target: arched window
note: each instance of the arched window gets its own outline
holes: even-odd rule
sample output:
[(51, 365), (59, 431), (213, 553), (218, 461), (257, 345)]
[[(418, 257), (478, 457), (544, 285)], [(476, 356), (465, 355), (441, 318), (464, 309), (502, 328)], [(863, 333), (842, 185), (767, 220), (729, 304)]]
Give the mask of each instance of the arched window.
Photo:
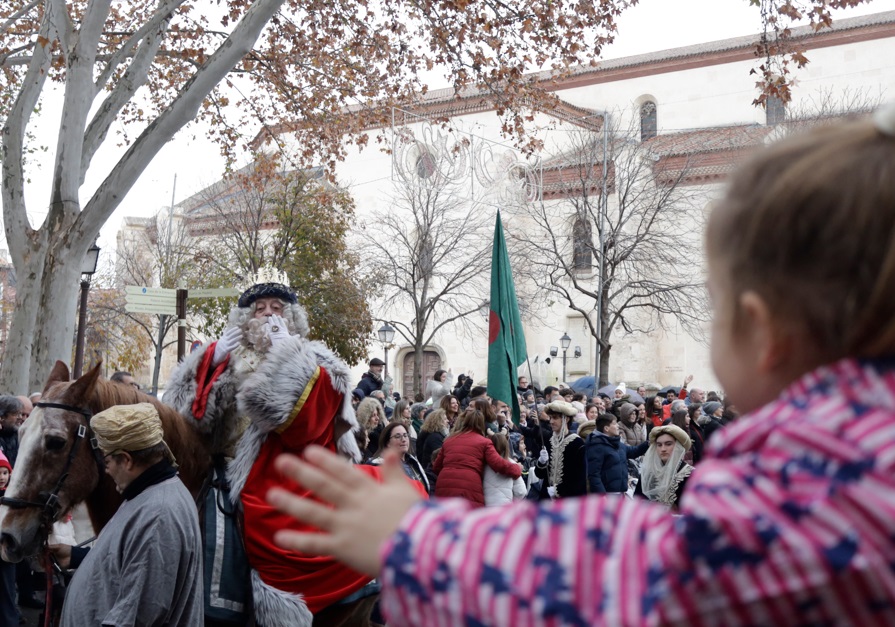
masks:
[(786, 112), (785, 104), (781, 98), (775, 95), (769, 95), (765, 103), (766, 111), (766, 126), (773, 126), (781, 123), (785, 120)]
[(573, 266), (575, 270), (584, 272), (592, 270), (593, 254), (592, 234), (590, 222), (585, 219), (580, 217), (575, 220), (573, 227), (572, 239), (573, 243)]
[(640, 119), (641, 141), (649, 140), (657, 135), (657, 107), (655, 102), (651, 101), (645, 101), (640, 108)]

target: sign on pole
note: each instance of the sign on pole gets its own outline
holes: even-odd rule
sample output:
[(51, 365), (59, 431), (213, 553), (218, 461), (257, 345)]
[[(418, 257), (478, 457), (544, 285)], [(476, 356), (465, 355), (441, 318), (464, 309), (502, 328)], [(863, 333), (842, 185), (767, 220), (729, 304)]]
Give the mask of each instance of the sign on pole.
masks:
[(172, 289), (137, 286), (125, 286), (126, 302), (125, 310), (132, 313), (144, 313), (162, 315), (176, 315), (176, 290)]
[(134, 303), (127, 300), (125, 310), (131, 313), (143, 313), (165, 315), (176, 315), (176, 307), (174, 303), (171, 303), (170, 306), (158, 304), (140, 303)]
[(189, 290), (188, 295), (188, 299), (213, 298), (235, 297), (240, 295), (239, 289), (231, 288), (220, 288), (216, 289), (201, 289)]
[(176, 289), (162, 288), (139, 286), (125, 286), (125, 294), (128, 296), (149, 296), (159, 298), (164, 298), (173, 301), (176, 299)]

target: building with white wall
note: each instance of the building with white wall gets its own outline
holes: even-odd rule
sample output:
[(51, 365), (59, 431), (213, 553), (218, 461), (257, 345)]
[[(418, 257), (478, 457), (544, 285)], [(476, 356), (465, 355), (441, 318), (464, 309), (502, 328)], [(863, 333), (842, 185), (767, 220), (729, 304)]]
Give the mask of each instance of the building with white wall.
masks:
[[(701, 244), (702, 220), (736, 162), (778, 133), (784, 112), (777, 101), (767, 111), (754, 105), (756, 77), (749, 72), (759, 64), (754, 55), (757, 37), (743, 37), (604, 61), (593, 67), (582, 68), (554, 85), (560, 103), (553, 112), (537, 114), (528, 131), (544, 143), (541, 154), (525, 158), (500, 134), (500, 120), (488, 101), (473, 93), (457, 99), (450, 90), (432, 90), (412, 112), (396, 112), (395, 129), (369, 129), (371, 135), (396, 131), (413, 136), (418, 150), (437, 149), (438, 137), (448, 142), (470, 138), (467, 167), (460, 176), (467, 177), (470, 196), (493, 221), (493, 213), (506, 202), (507, 187), (519, 180), (519, 172), (531, 172), (537, 188), (531, 202), (557, 202), (550, 190), (562, 168), (550, 170), (551, 159), (568, 149), (570, 133), (588, 129), (600, 132), (607, 114), (619, 117), (618, 126), (639, 125), (648, 148), (665, 169), (686, 161), (688, 170), (684, 181), (701, 208), (693, 222), (680, 227), (692, 233), (691, 259), (693, 276), (702, 274)], [(839, 21), (823, 33), (794, 32), (810, 61), (804, 69), (794, 70), (795, 83), (789, 112), (823, 109), (831, 102), (879, 102), (895, 96), (895, 11)], [(691, 337), (671, 318), (661, 329), (627, 335), (615, 334), (608, 379), (635, 385), (642, 383), (677, 384), (691, 372), (695, 385), (714, 390), (718, 385), (710, 367), (707, 345)], [(362, 152), (354, 151), (336, 167), (336, 180), (353, 194), (357, 207), (359, 238), (376, 237), (376, 216), (391, 211), (398, 168), (413, 169), (413, 157), (406, 150), (388, 154), (371, 141)], [(588, 333), (582, 315), (559, 302), (543, 303), (537, 315), (524, 320), (529, 354), (543, 360), (565, 332), (572, 338), (566, 367), (568, 381), (595, 371), (596, 343)], [(481, 317), (465, 330), (445, 330), (431, 341), (424, 366), (427, 376), (439, 367), (452, 370), (454, 375), (471, 371), (481, 380), (487, 371), (487, 322)], [(395, 375), (397, 389), (402, 391), (413, 356), (407, 345), (398, 339), (389, 351), (389, 371)], [(542, 385), (554, 382), (561, 377), (561, 352), (543, 374)], [(515, 267), (517, 290), (527, 295), (526, 267)], [(451, 133), (429, 123), (440, 115), (451, 118)], [(373, 312), (373, 316), (385, 319), (408, 315), (408, 311)], [(382, 356), (382, 347), (371, 338), (370, 355)], [(692, 302), (692, 307), (709, 308), (708, 302)], [(506, 229), (525, 227), (509, 221)]]

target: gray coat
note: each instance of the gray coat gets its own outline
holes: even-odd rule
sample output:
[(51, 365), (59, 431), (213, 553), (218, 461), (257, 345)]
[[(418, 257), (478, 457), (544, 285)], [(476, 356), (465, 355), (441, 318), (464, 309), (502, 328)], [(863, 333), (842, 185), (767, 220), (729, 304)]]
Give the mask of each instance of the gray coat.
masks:
[(76, 571), (67, 592), (62, 617), (63, 627), (78, 627), (114, 625), (191, 627), (203, 625), (203, 594), (202, 545), (197, 510), (192, 498), (179, 478), (173, 477), (149, 487), (132, 499), (124, 502), (100, 534), (94, 546)]

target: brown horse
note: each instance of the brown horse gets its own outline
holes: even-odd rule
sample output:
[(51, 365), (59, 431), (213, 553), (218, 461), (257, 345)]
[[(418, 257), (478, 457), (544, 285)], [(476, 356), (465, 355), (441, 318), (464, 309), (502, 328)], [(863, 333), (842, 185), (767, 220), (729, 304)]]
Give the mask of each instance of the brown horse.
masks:
[[(19, 431), (20, 447), (14, 470), (5, 497), (27, 505), (14, 507), (0, 506), (3, 523), (0, 538), (0, 552), (5, 561), (17, 562), (38, 552), (48, 533), (48, 517), (57, 520), (75, 504), (84, 501), (96, 532), (100, 531), (119, 507), (121, 499), (112, 480), (104, 471), (91, 445), (92, 434), (88, 416), (113, 406), (150, 402), (157, 408), (164, 428), (164, 438), (178, 462), (180, 477), (195, 497), (209, 473), (211, 465), (210, 453), (199, 433), (173, 409), (129, 386), (99, 379), (100, 364), (72, 383), (67, 365), (58, 360), (42, 393), (41, 403), (50, 403), (64, 407), (36, 407)], [(38, 506), (46, 503), (56, 489), (59, 504), (49, 508)], [(86, 435), (77, 445), (79, 429)]]

